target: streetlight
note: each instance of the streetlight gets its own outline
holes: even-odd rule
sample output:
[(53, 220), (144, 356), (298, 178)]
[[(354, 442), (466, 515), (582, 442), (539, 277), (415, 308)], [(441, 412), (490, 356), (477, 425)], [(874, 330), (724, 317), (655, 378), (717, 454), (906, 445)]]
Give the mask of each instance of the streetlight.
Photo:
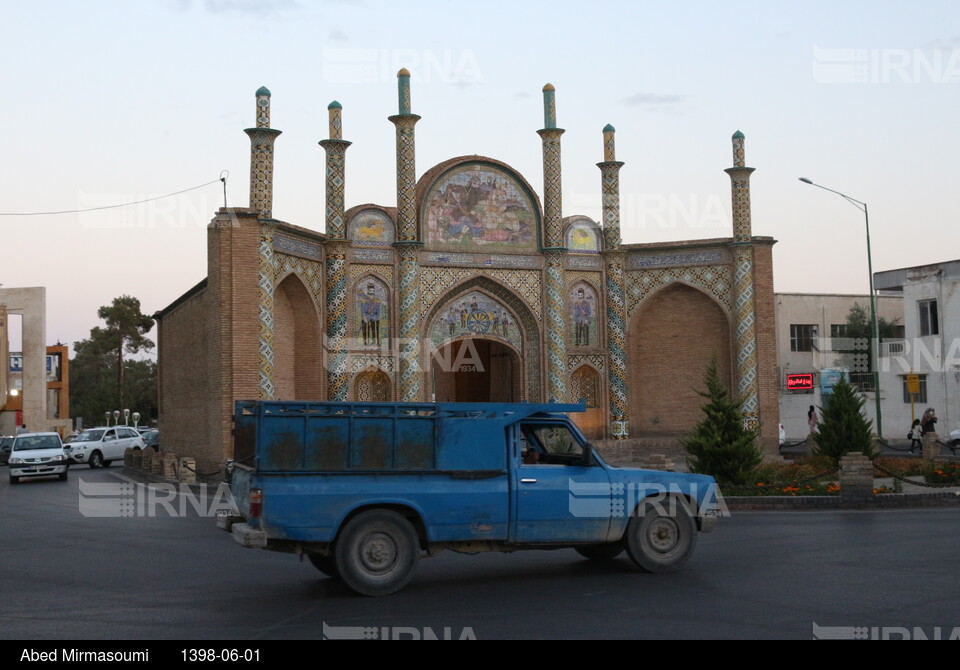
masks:
[(800, 176), (799, 181), (839, 195), (863, 212), (865, 216), (870, 298), (870, 303), (873, 337), (873, 344), (871, 348), (871, 365), (873, 369), (875, 402), (877, 425), (877, 434), (879, 439), (883, 440), (878, 357), (878, 351), (880, 344), (880, 340), (876, 309), (874, 283), (872, 268), (872, 258), (870, 240), (869, 218), (867, 204), (838, 191), (834, 190), (813, 182), (807, 178)]

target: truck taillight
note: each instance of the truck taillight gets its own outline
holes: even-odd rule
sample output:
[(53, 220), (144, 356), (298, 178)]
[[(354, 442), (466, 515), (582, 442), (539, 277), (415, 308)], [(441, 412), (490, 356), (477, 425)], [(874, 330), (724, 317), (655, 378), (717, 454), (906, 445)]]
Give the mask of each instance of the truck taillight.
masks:
[(252, 488), (249, 492), (249, 515), (250, 519), (258, 519), (261, 517), (262, 509), (262, 503), (263, 499), (262, 490), (258, 488)]

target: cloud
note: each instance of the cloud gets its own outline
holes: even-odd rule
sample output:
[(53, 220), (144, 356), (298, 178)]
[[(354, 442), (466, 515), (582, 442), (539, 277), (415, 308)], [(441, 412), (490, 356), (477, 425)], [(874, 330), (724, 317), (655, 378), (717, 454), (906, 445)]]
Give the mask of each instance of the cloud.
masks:
[(676, 94), (669, 94), (665, 95), (652, 93), (639, 93), (623, 98), (622, 102), (628, 105), (635, 106), (660, 107), (682, 103), (687, 100), (687, 96)]
[(960, 49), (960, 36), (947, 39), (935, 39), (930, 41), (924, 45), (924, 49), (949, 51)]
[(343, 32), (337, 29), (332, 29), (328, 35), (327, 40), (330, 42), (334, 42), (343, 43), (348, 41), (347, 35)]
[(215, 13), (230, 13), (245, 14), (268, 15), (299, 8), (298, 2), (294, 0), (205, 0), (204, 5), (206, 10)]

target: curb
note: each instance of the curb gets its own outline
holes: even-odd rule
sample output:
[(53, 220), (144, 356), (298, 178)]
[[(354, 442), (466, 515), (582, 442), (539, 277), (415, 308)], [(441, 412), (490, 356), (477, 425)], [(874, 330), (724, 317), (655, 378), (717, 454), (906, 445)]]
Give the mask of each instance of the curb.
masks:
[(843, 499), (841, 495), (833, 496), (724, 496), (724, 502), (729, 510), (804, 510), (827, 509), (878, 509), (945, 507), (960, 505), (960, 491), (952, 490), (929, 493), (883, 493), (857, 499)]

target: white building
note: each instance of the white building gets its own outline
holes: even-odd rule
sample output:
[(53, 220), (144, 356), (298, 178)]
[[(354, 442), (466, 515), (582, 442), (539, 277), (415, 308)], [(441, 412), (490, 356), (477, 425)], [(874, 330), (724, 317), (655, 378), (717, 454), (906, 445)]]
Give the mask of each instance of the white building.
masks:
[[(869, 295), (775, 293), (779, 403), (781, 422), (784, 426), (787, 442), (801, 440), (808, 434), (807, 413), (811, 404), (820, 409), (823, 403), (823, 387), (830, 384), (830, 370), (846, 368), (850, 379), (866, 394), (865, 413), (875, 423), (875, 397), (872, 392), (873, 381), (865, 342), (851, 340), (845, 330), (850, 309), (859, 304), (869, 316), (870, 304)], [(876, 298), (878, 317), (899, 325), (896, 334), (900, 343), (903, 336), (903, 297), (889, 295)], [(894, 392), (881, 381), (881, 404), (899, 399), (900, 387)], [(882, 405), (881, 412), (885, 427), (887, 423), (886, 410)], [(896, 434), (901, 432), (898, 418)], [(886, 343), (880, 347), (883, 354)]]
[(903, 439), (911, 422), (911, 405), (907, 387), (907, 376), (912, 373), (919, 377), (919, 392), (914, 399), (913, 410), (918, 418), (927, 407), (935, 407), (939, 420), (936, 431), (943, 436), (960, 426), (960, 260), (874, 273), (875, 289), (889, 295), (902, 296), (902, 322), (905, 328), (904, 341), (884, 343), (880, 360), (884, 436)]

